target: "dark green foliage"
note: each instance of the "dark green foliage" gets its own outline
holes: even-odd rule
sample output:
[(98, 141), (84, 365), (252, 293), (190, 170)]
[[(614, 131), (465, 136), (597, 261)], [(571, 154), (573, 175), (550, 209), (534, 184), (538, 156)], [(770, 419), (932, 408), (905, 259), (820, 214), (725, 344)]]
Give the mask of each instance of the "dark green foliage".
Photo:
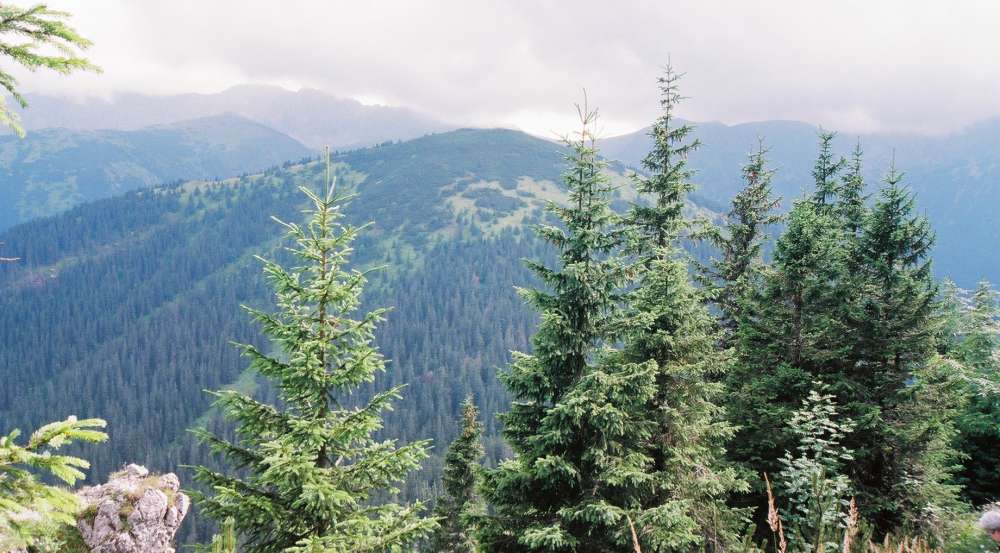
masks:
[[(902, 176), (891, 167), (882, 190), (867, 220), (850, 259), (851, 284), (856, 284), (857, 306), (852, 323), (857, 334), (851, 356), (869, 379), (866, 384), (897, 391), (908, 376), (906, 371), (914, 364), (924, 362), (933, 349), (931, 315), (937, 288), (931, 277), (929, 253), (933, 243), (933, 234), (926, 218), (915, 214), (915, 201), (912, 193), (900, 185)], [(886, 395), (886, 390), (873, 392), (879, 395)]]
[(377, 493), (391, 490), (426, 457), (427, 441), (397, 447), (393, 440), (378, 441), (372, 435), (383, 427), (381, 415), (398, 396), (401, 386), (377, 394), (353, 407), (344, 406), (352, 392), (384, 370), (384, 361), (373, 345), (375, 325), (382, 320), (384, 310), (374, 310), (355, 317), (366, 278), (362, 272), (347, 269), (351, 246), (360, 228), (342, 224), (342, 202), (329, 190), (324, 197), (302, 188), (312, 203), (307, 226), (282, 222), (295, 245), (288, 250), (302, 264), (287, 270), (276, 262), (264, 261), (264, 271), (276, 294), (277, 312), (246, 308), (281, 353), (272, 355), (254, 345), (240, 345), (244, 355), (251, 360), (250, 368), (275, 383), (281, 405), (273, 406), (234, 390), (219, 391), (216, 404), (236, 426), (237, 440), (228, 440), (201, 429), (195, 433), (246, 477), (228, 475), (199, 466), (194, 477), (210, 491), (193, 495), (205, 514), (219, 521), (232, 517), (237, 532), (246, 539), (245, 549), (251, 553), (326, 551), (382, 551), (396, 549), (424, 536), (434, 527), (433, 521), (420, 519), (421, 505), (369, 504)]
[(1000, 484), (996, 476), (1000, 470), (1000, 378), (998, 374), (997, 351), (998, 343), (997, 310), (994, 291), (988, 282), (982, 281), (972, 297), (972, 304), (963, 317), (960, 329), (962, 338), (952, 355), (969, 369), (969, 402), (958, 417), (957, 426), (959, 435), (956, 447), (967, 456), (962, 462), (962, 467), (958, 474), (958, 480), (964, 487), (964, 496), (976, 506), (995, 501), (1000, 495)]
[(494, 189), (487, 188), (467, 191), (462, 194), (465, 197), (475, 200), (475, 205), (481, 208), (504, 212), (513, 211), (527, 204), (523, 200), (509, 197)]
[(866, 204), (868, 197), (865, 193), (865, 182), (863, 174), (863, 151), (859, 140), (847, 165), (847, 171), (837, 190), (837, 212), (844, 223), (849, 236), (856, 236), (863, 226), (865, 217), (868, 211)]
[(816, 186), (812, 201), (819, 206), (831, 206), (840, 188), (839, 175), (846, 165), (846, 160), (835, 156), (832, 149), (832, 142), (837, 133), (820, 131), (820, 151), (815, 163), (812, 174)]
[(648, 469), (651, 463), (642, 446), (654, 431), (644, 411), (655, 392), (653, 363), (628, 363), (612, 346), (619, 315), (619, 292), (626, 279), (625, 265), (611, 253), (621, 242), (616, 230), (617, 218), (609, 208), (610, 190), (590, 134), (593, 115), (582, 108), (583, 131), (570, 142), (569, 170), (563, 176), (570, 198), (565, 205), (550, 205), (561, 226), (539, 226), (538, 233), (558, 251), (558, 261), (554, 269), (536, 261), (529, 263), (546, 288), (522, 290), (526, 301), (541, 314), (541, 322), (533, 340), (534, 354), (516, 353), (508, 372), (501, 377), (513, 397), (511, 410), (501, 416), (505, 437), (516, 455), (485, 474), (484, 493), (492, 514), (484, 520), (479, 537), (484, 550), (492, 552), (539, 551), (605, 552), (630, 550), (629, 516), (648, 516), (651, 525), (674, 513), (643, 508), (642, 502), (654, 485)]
[(444, 493), (438, 497), (434, 512), (439, 525), (432, 539), (430, 551), (444, 553), (474, 553), (478, 550), (473, 527), (476, 518), (484, 514), (485, 506), (478, 492), (478, 486), (480, 465), (484, 452), (482, 444), (482, 426), (479, 420), (479, 413), (471, 397), (463, 401), (459, 436), (451, 443), (445, 456), (442, 477)]
[(742, 306), (752, 291), (759, 288), (764, 272), (763, 247), (768, 237), (767, 228), (781, 221), (782, 217), (777, 212), (781, 199), (773, 197), (771, 183), (774, 173), (768, 166), (766, 156), (767, 152), (761, 140), (756, 152), (751, 153), (742, 169), (744, 186), (733, 199), (722, 229), (712, 227), (707, 232), (707, 237), (718, 253), (707, 266), (701, 266), (701, 280), (705, 286), (714, 289), (713, 303), (719, 308), (719, 324), (724, 333), (724, 345), (730, 345), (742, 312)]
[(798, 201), (788, 216), (787, 228), (776, 243), (773, 265), (767, 271), (761, 288), (753, 292), (743, 309), (737, 334), (737, 362), (728, 379), (730, 420), (740, 427), (730, 449), (732, 458), (752, 467), (755, 472), (776, 472), (778, 459), (785, 451), (794, 449), (784, 424), (812, 388), (811, 382), (830, 372), (829, 363), (839, 362), (847, 349), (842, 324), (838, 316), (838, 283), (845, 254), (841, 246), (838, 221), (810, 201)]
[(927, 220), (915, 214), (914, 196), (899, 184), (901, 177), (892, 167), (877, 201), (871, 210), (864, 208), (859, 149), (844, 181), (834, 179), (843, 163), (835, 161), (830, 149), (831, 135), (821, 135), (821, 152), (814, 174), (817, 192), (810, 200), (796, 202), (789, 216), (788, 226), (776, 244), (775, 258), (762, 287), (747, 304), (739, 327), (739, 364), (729, 381), (732, 420), (743, 425), (731, 448), (733, 458), (758, 471), (774, 472), (774, 460), (786, 449), (791, 450), (795, 439), (785, 431), (791, 408), (805, 397), (812, 379), (825, 383), (857, 429), (845, 438), (843, 445), (855, 453), (848, 470), (861, 512), (880, 534), (906, 525), (928, 534), (939, 528), (927, 515), (956, 507), (954, 489), (948, 485), (955, 452), (948, 445), (954, 433), (954, 408), (962, 402), (956, 385), (960, 375), (934, 357), (937, 330), (932, 309), (937, 290), (930, 273), (929, 253), (934, 240)]

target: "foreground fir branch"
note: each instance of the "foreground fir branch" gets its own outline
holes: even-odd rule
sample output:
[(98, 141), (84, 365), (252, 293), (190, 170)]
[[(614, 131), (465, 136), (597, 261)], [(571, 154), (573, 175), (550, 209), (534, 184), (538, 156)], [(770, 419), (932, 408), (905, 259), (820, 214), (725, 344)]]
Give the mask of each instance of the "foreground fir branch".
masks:
[[(98, 67), (76, 53), (89, 47), (91, 43), (80, 35), (64, 21), (71, 16), (67, 12), (51, 10), (44, 3), (25, 8), (5, 3), (0, 6), (0, 55), (32, 71), (42, 68), (66, 74), (76, 71), (101, 71)], [(0, 86), (7, 91), (23, 109), (29, 104), (17, 89), (17, 81), (8, 71), (0, 70)], [(0, 123), (5, 124), (20, 136), (24, 136), (24, 131), (17, 116), (0, 97)]]
[(228, 441), (200, 429), (194, 432), (246, 477), (223, 474), (202, 466), (196, 469), (196, 479), (210, 489), (206, 494), (194, 494), (204, 513), (219, 521), (231, 517), (247, 553), (308, 552), (391, 552), (428, 534), (435, 526), (434, 520), (421, 518), (422, 504), (405, 506), (374, 502), (376, 494), (394, 493), (396, 485), (427, 456), (428, 441), (397, 447), (393, 440), (377, 441), (372, 437), (382, 426), (381, 414), (399, 394), (400, 387), (379, 393), (357, 407), (344, 406), (349, 394), (384, 370), (385, 362), (372, 343), (375, 326), (382, 319), (384, 310), (375, 310), (355, 318), (366, 279), (361, 272), (346, 269), (352, 242), (361, 229), (341, 223), (343, 199), (334, 197), (332, 189), (322, 196), (302, 188), (312, 205), (306, 226), (282, 222), (294, 244), (290, 251), (303, 265), (289, 269), (264, 260), (264, 270), (276, 293), (277, 312), (271, 313), (247, 307), (280, 352), (271, 356), (254, 345), (241, 345), (254, 370), (273, 381), (281, 402), (270, 406), (237, 391), (217, 391), (217, 404), (236, 425), (237, 441)]
[(77, 420), (74, 416), (63, 421), (51, 423), (38, 429), (23, 446), (16, 443), (20, 433), (17, 429), (0, 439), (0, 552), (32, 546), (42, 551), (58, 550), (57, 540), (61, 526), (73, 526), (80, 507), (78, 499), (68, 489), (44, 484), (38, 479), (37, 474), (48, 474), (71, 486), (86, 475), (81, 471), (90, 467), (86, 460), (71, 456), (54, 454), (53, 451), (75, 442), (103, 442), (108, 436), (98, 429), (105, 427), (105, 421), (98, 419)]

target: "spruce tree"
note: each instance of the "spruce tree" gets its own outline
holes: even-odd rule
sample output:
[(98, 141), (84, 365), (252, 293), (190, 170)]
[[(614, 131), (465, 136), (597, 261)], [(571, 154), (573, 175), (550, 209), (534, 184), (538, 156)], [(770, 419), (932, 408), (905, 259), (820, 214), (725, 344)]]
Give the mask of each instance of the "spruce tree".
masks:
[(946, 397), (951, 383), (935, 358), (937, 330), (933, 311), (938, 293), (931, 274), (929, 254), (934, 240), (929, 221), (916, 213), (914, 195), (901, 185), (902, 175), (891, 165), (884, 184), (850, 255), (850, 278), (844, 281), (852, 289), (848, 333), (853, 339), (840, 393), (847, 414), (859, 424), (847, 444), (856, 452), (850, 473), (858, 494), (859, 509), (879, 532), (887, 532), (918, 519), (925, 511), (952, 501), (952, 491), (941, 487), (953, 454), (943, 445), (944, 435), (953, 432), (949, 405), (960, 400)]
[[(557, 250), (557, 266), (529, 263), (546, 288), (520, 290), (525, 300), (540, 313), (540, 324), (532, 340), (533, 354), (516, 352), (512, 363), (502, 379), (512, 397), (511, 410), (501, 416), (504, 436), (516, 456), (485, 474), (483, 490), (492, 514), (482, 524), (478, 539), (485, 552), (539, 551), (571, 551), (579, 553), (629, 551), (633, 548), (629, 522), (647, 515), (643, 504), (654, 485), (646, 445), (652, 434), (652, 421), (644, 414), (655, 392), (654, 363), (628, 363), (612, 347), (620, 318), (620, 292), (626, 281), (626, 266), (612, 253), (619, 245), (618, 218), (609, 207), (610, 187), (591, 132), (596, 114), (580, 107), (583, 131), (569, 139), (568, 169), (562, 176), (570, 197), (565, 205), (548, 205), (560, 224), (538, 226), (537, 233)], [(653, 511), (650, 518), (663, 518)]]
[(686, 164), (687, 157), (699, 144), (689, 139), (692, 126), (674, 126), (674, 113), (681, 98), (677, 86), (680, 77), (669, 65), (660, 81), (662, 114), (652, 127), (653, 148), (643, 162), (648, 174), (636, 184), (645, 203), (633, 206), (627, 221), (632, 234), (631, 251), (636, 257), (634, 287), (626, 298), (628, 307), (624, 338), (625, 359), (634, 363), (652, 363), (656, 369), (656, 391), (648, 408), (655, 423), (649, 451), (652, 462), (653, 489), (643, 501), (645, 511), (633, 521), (645, 551), (685, 550), (696, 546), (711, 550), (724, 549), (738, 520), (723, 503), (729, 493), (744, 486), (732, 470), (723, 467), (723, 449), (732, 432), (719, 406), (722, 388), (718, 383), (727, 368), (727, 357), (715, 349), (719, 338), (714, 321), (705, 306), (706, 294), (692, 284), (688, 263), (678, 240), (690, 225), (683, 212), (687, 194), (693, 188), (691, 171)]
[(687, 194), (695, 189), (691, 179), (693, 172), (687, 165), (687, 157), (700, 147), (700, 141), (689, 137), (695, 128), (685, 123), (677, 126), (675, 110), (684, 98), (679, 91), (679, 82), (683, 75), (676, 73), (668, 63), (664, 75), (658, 79), (661, 96), (660, 101), (661, 113), (649, 132), (653, 142), (652, 150), (644, 157), (642, 165), (648, 176), (644, 179), (636, 175), (636, 190), (651, 201), (648, 205), (640, 204), (632, 206), (629, 222), (639, 242), (641, 261), (647, 262), (656, 256), (654, 250), (671, 245), (680, 232), (689, 226), (683, 215)]
[(446, 454), (442, 478), (445, 494), (438, 498), (434, 513), (440, 524), (433, 537), (430, 551), (445, 553), (475, 553), (478, 549), (472, 527), (475, 519), (484, 513), (484, 505), (477, 490), (480, 463), (484, 450), (481, 442), (482, 426), (478, 419), (479, 414), (471, 396), (462, 403), (461, 432), (450, 446)]
[[(836, 178), (844, 164), (832, 154), (833, 133), (821, 133), (820, 150), (813, 174), (815, 192), (806, 198), (795, 202), (786, 218), (786, 228), (776, 242), (772, 264), (764, 270), (760, 285), (750, 289), (741, 306), (734, 337), (736, 361), (726, 380), (729, 418), (739, 429), (728, 450), (729, 457), (754, 473), (775, 473), (781, 468), (778, 461), (784, 452), (796, 449), (798, 439), (789, 429), (788, 422), (818, 381), (828, 385), (832, 394), (844, 389), (837, 377), (846, 373), (844, 359), (851, 347), (851, 337), (846, 331), (847, 301), (842, 283), (846, 270), (848, 243), (844, 224), (837, 212), (836, 194), (840, 184)], [(838, 396), (841, 405), (848, 405)]]
[(866, 184), (862, 173), (863, 165), (863, 150), (859, 139), (846, 166), (847, 171), (837, 190), (837, 212), (844, 224), (848, 234), (848, 239), (856, 238), (862, 228), (867, 212), (866, 202), (869, 197), (864, 193)]
[(936, 329), (935, 336), (936, 349), (939, 354), (951, 358), (958, 358), (957, 350), (961, 341), (961, 337), (966, 328), (966, 319), (965, 306), (961, 295), (962, 291), (950, 278), (946, 278), (941, 281), (939, 288), (939, 296), (935, 304), (934, 315)]
[(809, 393), (815, 380), (834, 385), (826, 380), (848, 350), (841, 314), (839, 282), (846, 254), (843, 247), (841, 227), (838, 220), (811, 200), (796, 201), (787, 218), (787, 228), (776, 241), (773, 264), (766, 270), (761, 288), (753, 290), (743, 306), (736, 335), (736, 362), (727, 379), (729, 419), (740, 428), (729, 450), (731, 458), (756, 472), (775, 473), (779, 468), (777, 461), (784, 451), (795, 449), (795, 437), (788, 432), (787, 422)]
[(976, 371), (977, 375), (988, 375), (997, 368), (996, 352), (998, 345), (998, 333), (1000, 329), (997, 323), (998, 310), (996, 304), (995, 293), (990, 282), (984, 280), (979, 282), (972, 296), (972, 304), (963, 322), (961, 331), (963, 338), (957, 349), (956, 355), (964, 364)]
[(719, 308), (719, 323), (724, 334), (724, 346), (730, 346), (742, 311), (742, 306), (751, 292), (759, 287), (764, 273), (763, 247), (768, 237), (766, 228), (781, 221), (783, 217), (776, 212), (780, 204), (780, 198), (773, 197), (771, 184), (774, 173), (767, 165), (767, 150), (760, 140), (756, 152), (752, 152), (742, 170), (744, 186), (734, 198), (722, 229), (715, 227), (708, 229), (706, 237), (719, 253), (708, 265), (700, 267), (700, 279), (705, 286), (714, 289), (713, 303)]
[(813, 197), (813, 201), (816, 205), (828, 208), (834, 205), (840, 186), (839, 175), (848, 162), (842, 157), (837, 157), (832, 150), (833, 140), (837, 133), (821, 131), (819, 136), (820, 142), (820, 151), (813, 168), (812, 174), (815, 184), (815, 189)]
[(962, 324), (963, 338), (953, 355), (969, 369), (968, 403), (958, 416), (957, 425), (959, 435), (956, 447), (965, 455), (957, 479), (964, 487), (964, 496), (975, 505), (983, 505), (1000, 497), (1000, 483), (996, 479), (1000, 466), (1000, 364), (997, 357), (999, 327), (997, 321), (998, 311), (995, 298), (995, 292), (989, 282), (981, 281), (972, 297), (972, 305)]
[(272, 381), (280, 399), (275, 406), (233, 390), (218, 391), (216, 405), (235, 423), (237, 440), (229, 441), (201, 429), (194, 432), (238, 472), (229, 475), (197, 466), (195, 478), (209, 490), (194, 497), (204, 513), (220, 522), (231, 517), (248, 553), (335, 551), (374, 552), (396, 550), (428, 534), (434, 527), (433, 520), (420, 518), (421, 505), (404, 506), (378, 502), (425, 459), (428, 442), (421, 441), (398, 447), (392, 440), (378, 441), (373, 437), (382, 427), (381, 413), (400, 395), (399, 387), (376, 394), (368, 400), (352, 397), (352, 391), (374, 380), (376, 373), (384, 370), (385, 362), (372, 343), (375, 326), (383, 317), (383, 308), (357, 315), (365, 274), (347, 268), (351, 245), (361, 229), (342, 222), (345, 198), (335, 197), (332, 185), (320, 195), (302, 187), (311, 204), (306, 225), (281, 222), (294, 245), (288, 249), (302, 264), (289, 269), (262, 259), (264, 271), (275, 291), (277, 312), (246, 308), (275, 346), (276, 354), (253, 345), (240, 345), (253, 370)]
[(855, 363), (875, 390), (898, 390), (908, 377), (906, 371), (910, 364), (925, 360), (934, 347), (932, 317), (937, 288), (931, 276), (929, 254), (934, 240), (929, 221), (915, 213), (915, 200), (911, 192), (901, 186), (902, 175), (890, 166), (885, 183), (859, 237), (856, 251), (852, 252), (850, 266), (857, 287), (856, 296), (859, 302), (854, 323), (857, 338), (852, 355)]

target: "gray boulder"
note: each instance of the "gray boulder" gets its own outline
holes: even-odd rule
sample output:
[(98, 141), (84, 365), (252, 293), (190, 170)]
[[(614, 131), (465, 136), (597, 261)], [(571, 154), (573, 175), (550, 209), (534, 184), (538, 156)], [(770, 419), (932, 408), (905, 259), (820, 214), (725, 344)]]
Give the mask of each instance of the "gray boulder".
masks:
[(172, 544), (173, 537), (190, 508), (190, 498), (180, 491), (180, 482), (175, 474), (151, 475), (145, 467), (131, 464), (121, 471), (112, 474), (106, 484), (81, 489), (77, 494), (85, 506), (83, 513), (78, 520), (77, 525), (83, 540), (93, 553), (175, 553)]

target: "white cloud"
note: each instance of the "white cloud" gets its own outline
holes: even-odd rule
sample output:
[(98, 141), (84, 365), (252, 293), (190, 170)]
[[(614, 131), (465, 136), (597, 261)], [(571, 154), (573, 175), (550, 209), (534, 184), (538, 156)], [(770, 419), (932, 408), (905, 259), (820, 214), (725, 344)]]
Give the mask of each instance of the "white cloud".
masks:
[(905, 0), (828, 2), (772, 1), (609, 2), (389, 1), (174, 1), (53, 0), (51, 5), (71, 11), (78, 29), (96, 43), (90, 56), (106, 70), (103, 75), (24, 75), (21, 80), (28, 89), (104, 95), (123, 90), (164, 93), (216, 91), (237, 83), (252, 82), (318, 88), (372, 102), (408, 105), (460, 124), (515, 125), (546, 136), (573, 128), (573, 106), (584, 86), (601, 109), (608, 134), (636, 128), (650, 122), (657, 111), (655, 79), (668, 55), (687, 76), (683, 89), (690, 97), (681, 114), (691, 119), (736, 122), (765, 119), (798, 119), (848, 131), (898, 130), (940, 133), (1000, 113), (1000, 45), (993, 28), (1000, 15), (1000, 3), (989, 1), (939, 2)]

